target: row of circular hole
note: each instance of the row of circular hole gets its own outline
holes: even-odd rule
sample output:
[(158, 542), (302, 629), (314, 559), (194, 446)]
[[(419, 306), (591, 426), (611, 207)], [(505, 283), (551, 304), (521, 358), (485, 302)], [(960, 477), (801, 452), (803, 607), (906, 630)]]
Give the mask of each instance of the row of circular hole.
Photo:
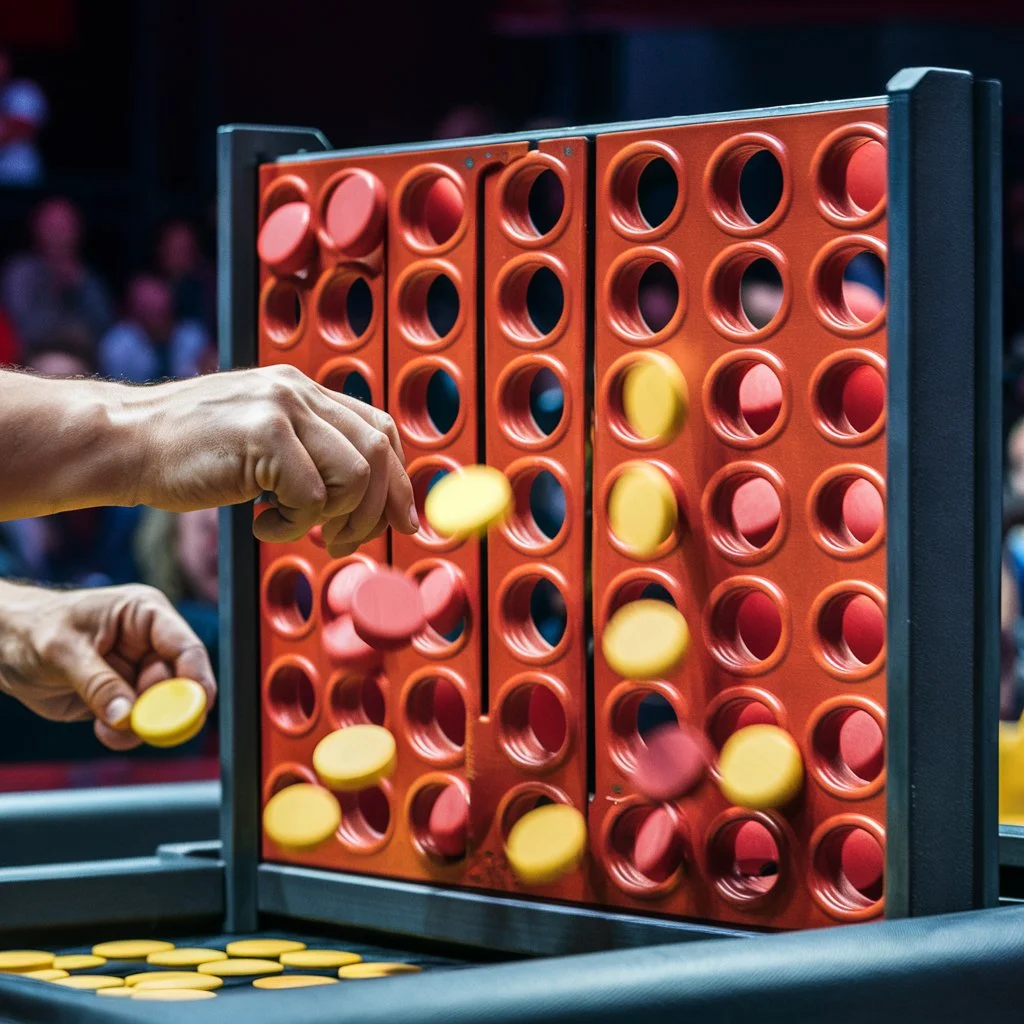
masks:
[[(709, 596), (702, 622), (707, 649), (722, 669), (738, 676), (759, 676), (775, 669), (787, 654), (793, 632), (788, 601), (777, 585), (756, 576), (739, 576), (723, 581)], [(813, 602), (809, 616), (812, 654), (820, 666), (838, 679), (864, 681), (881, 670), (885, 656), (885, 596), (878, 588), (864, 582), (846, 581), (826, 587)], [(572, 641), (572, 627), (567, 612), (568, 582), (550, 567), (534, 563), (519, 567), (502, 581), (497, 600), (498, 632), (513, 655), (526, 664), (542, 666), (560, 659)], [(288, 556), (274, 564), (264, 578), (263, 606), (272, 629), (289, 639), (304, 636), (313, 628), (315, 606), (308, 563)], [(618, 607), (637, 599), (652, 598), (680, 605), (684, 598), (676, 581), (657, 571), (635, 570), (613, 584), (599, 624), (599, 632)], [(424, 652), (442, 657), (459, 640), (437, 636)]]
[[(674, 806), (657, 808), (632, 800), (623, 802), (605, 819), (600, 848), (613, 881), (631, 895), (649, 898), (666, 897), (678, 884), (687, 855), (685, 821)], [(719, 816), (707, 831), (707, 865), (719, 894), (732, 904), (750, 910), (767, 901), (785, 878), (790, 843), (783, 823), (775, 815), (732, 808)], [(884, 857), (884, 834), (873, 820), (856, 815), (839, 815), (822, 823), (811, 840), (811, 893), (827, 913), (841, 919), (857, 919), (875, 914), (882, 898), (882, 880), (858, 887), (845, 875), (841, 845), (853, 832), (864, 833), (875, 843), (879, 857)], [(359, 791), (336, 793), (343, 812), (336, 839), (351, 852), (368, 855), (386, 846), (393, 832), (393, 792), (388, 782)], [(448, 785), (463, 785), (456, 777), (438, 772), (422, 777), (408, 792), (404, 810), (413, 844), (423, 858), (437, 867), (454, 863), (437, 852), (428, 825), (434, 801)], [(655, 812), (669, 815), (679, 831), (680, 844), (674, 860), (655, 877), (643, 873), (634, 863), (636, 836), (645, 820)], [(504, 842), (515, 823), (525, 814), (543, 804), (571, 802), (563, 791), (541, 783), (525, 783), (506, 793), (498, 809), (499, 829)], [(265, 800), (291, 784), (317, 782), (307, 767), (287, 763), (279, 766), (266, 781)]]
[[(715, 258), (704, 284), (704, 306), (713, 325), (731, 341), (759, 341), (768, 337), (783, 323), (791, 301), (788, 263), (780, 250), (764, 242), (733, 245)], [(625, 252), (612, 265), (605, 280), (604, 299), (611, 328), (629, 343), (653, 346), (677, 331), (686, 312), (684, 270), (677, 256), (662, 247), (650, 246)], [(884, 322), (885, 245), (869, 235), (835, 239), (816, 256), (810, 275), (811, 304), (823, 325), (836, 333), (856, 338), (875, 331)], [(499, 327), (511, 342), (525, 348), (547, 347), (568, 328), (570, 276), (562, 261), (547, 253), (527, 253), (508, 262), (501, 271), (494, 290), (500, 310)], [(460, 332), (464, 319), (460, 272), (447, 261), (433, 260), (414, 264), (397, 281), (397, 328), (411, 345), (427, 352), (448, 346)], [(329, 271), (319, 280), (310, 297), (323, 341), (340, 350), (357, 350), (377, 332), (381, 317), (366, 279), (350, 268)], [(282, 349), (294, 345), (301, 334), (306, 298), (294, 282), (270, 279), (261, 294), (262, 321), (272, 342)]]

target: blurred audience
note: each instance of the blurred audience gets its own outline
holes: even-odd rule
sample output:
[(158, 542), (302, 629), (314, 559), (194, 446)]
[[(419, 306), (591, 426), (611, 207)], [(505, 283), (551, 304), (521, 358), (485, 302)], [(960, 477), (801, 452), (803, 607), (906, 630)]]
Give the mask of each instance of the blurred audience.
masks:
[(43, 179), (44, 172), (42, 159), (37, 146), (38, 137), (47, 119), (48, 103), (42, 90), (35, 82), (14, 78), (12, 60), (6, 50), (0, 49), (0, 185), (38, 186)]
[(82, 226), (78, 209), (68, 199), (52, 198), (43, 202), (36, 211), (32, 222), (33, 252), (11, 258), (0, 277), (0, 303), (10, 316), (26, 350), (30, 352), (41, 337), (64, 322), (73, 321), (85, 326), (94, 340), (110, 327), (112, 316), (108, 291), (98, 275), (83, 263), (81, 252)]
[(167, 283), (154, 275), (141, 274), (133, 278), (127, 289), (125, 317), (111, 328), (101, 340), (99, 348), (99, 366), (102, 376), (141, 383), (168, 378), (191, 377), (203, 371), (211, 345), (211, 339), (205, 327), (197, 320), (179, 320), (175, 318), (172, 291)]
[(0, 308), (0, 366), (12, 366), (19, 363), (21, 354), (20, 340), (17, 335), (11, 321), (4, 311)]
[(186, 221), (174, 221), (165, 226), (160, 236), (157, 248), (159, 272), (172, 291), (173, 316), (180, 321), (197, 321), (212, 331), (216, 320), (216, 287), (214, 270), (211, 262), (203, 255), (196, 229)]

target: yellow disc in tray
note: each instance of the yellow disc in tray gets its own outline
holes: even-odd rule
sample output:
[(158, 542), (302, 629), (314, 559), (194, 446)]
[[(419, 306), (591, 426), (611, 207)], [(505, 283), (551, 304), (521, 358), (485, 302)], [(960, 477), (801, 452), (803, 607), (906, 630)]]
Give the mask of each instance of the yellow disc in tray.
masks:
[(650, 558), (664, 541), (671, 536), (676, 527), (678, 516), (678, 502), (671, 484), (663, 472), (654, 466), (639, 464), (626, 469), (615, 481), (610, 490), (608, 505), (609, 526), (617, 539), (639, 558)]
[(56, 968), (70, 971), (90, 969), (103, 966), (107, 963), (107, 959), (101, 956), (86, 954), (69, 954), (55, 957), (52, 966)]
[(96, 995), (105, 997), (126, 998), (131, 998), (134, 991), (132, 987), (121, 986), (123, 987), (108, 988), (97, 990)]
[(284, 970), (283, 965), (275, 960), (260, 958), (237, 958), (203, 964), (197, 967), (197, 971), (201, 974), (219, 977), (239, 977), (280, 973)]
[(155, 940), (122, 940), (102, 943), (93, 946), (92, 953), (97, 956), (101, 956), (111, 960), (125, 960), (144, 959), (154, 953), (170, 950), (174, 948), (173, 944), (168, 942)]
[(626, 603), (612, 615), (605, 626), (601, 641), (604, 657), (613, 671), (625, 678), (642, 680), (662, 677), (674, 670), (687, 654), (690, 646), (690, 633), (684, 617), (674, 606), (663, 601), (644, 599)]
[(799, 748), (788, 732), (776, 726), (764, 724), (757, 724), (741, 729), (728, 738), (722, 749), (719, 759), (722, 791), (729, 801), (741, 807), (760, 810), (782, 807), (795, 797), (803, 785), (803, 763)]
[(132, 1001), (177, 1002), (196, 1001), (213, 999), (217, 993), (210, 991), (194, 989), (149, 989), (143, 990), (133, 989), (131, 995)]
[(337, 799), (330, 791), (320, 786), (306, 783), (299, 783), (287, 787), (272, 796), (264, 809), (263, 824), (267, 836), (284, 849), (297, 850), (306, 850), (314, 848), (333, 836), (341, 822), (341, 810)]
[(353, 980), (388, 977), (398, 975), (420, 973), (421, 968), (413, 964), (394, 962), (371, 962), (353, 964), (341, 967), (338, 972), (338, 977), (344, 980)]
[(305, 950), (306, 946), (303, 942), (293, 940), (267, 938), (263, 939), (250, 939), (236, 940), (228, 943), (225, 948), (228, 956), (235, 957), (276, 958), (285, 953), (292, 953)]
[(643, 440), (655, 440), (666, 443), (676, 436), (684, 424), (688, 408), (688, 397), (685, 379), (674, 360), (661, 353), (648, 353), (627, 370), (622, 384), (622, 405), (627, 423), (635, 434)]
[(283, 953), (280, 957), (281, 963), (288, 967), (311, 969), (331, 969), (362, 962), (362, 957), (357, 954), (341, 950), (307, 949), (299, 951)]
[(191, 948), (184, 947), (151, 954), (147, 958), (147, 963), (154, 966), (167, 967), (194, 967), (204, 963), (227, 959), (227, 953), (220, 950), (204, 948)]
[(0, 952), (0, 971), (8, 973), (42, 969), (52, 966), (54, 955), (45, 951), (35, 950), (8, 950)]
[(69, 977), (69, 972), (63, 969), (49, 968), (34, 970), (20, 973), (19, 976), (32, 978), (43, 981), (54, 981)]
[(181, 745), (196, 736), (205, 722), (207, 707), (206, 693), (199, 683), (189, 679), (176, 678), (162, 681), (147, 689), (135, 702), (131, 715), (131, 727), (133, 732), (151, 746), (164, 748)]
[(52, 983), (70, 988), (85, 990), (96, 990), (122, 987), (124, 983), (122, 978), (108, 975), (73, 975), (66, 978), (57, 980)]
[(177, 978), (189, 979), (196, 976), (195, 972), (189, 971), (168, 971), (153, 970), (129, 974), (124, 979), (126, 986), (134, 986), (142, 982), (158, 978), (166, 979)]
[(519, 880), (528, 885), (542, 885), (552, 883), (575, 869), (583, 859), (587, 843), (587, 830), (584, 817), (576, 808), (562, 804), (550, 804), (532, 809), (516, 822), (508, 836), (505, 852), (510, 865)]
[(254, 979), (252, 986), (261, 989), (287, 989), (313, 987), (334, 984), (338, 984), (338, 979), (319, 975), (281, 975)]
[(132, 987), (136, 989), (156, 990), (181, 989), (213, 990), (221, 987), (224, 981), (220, 978), (193, 972), (152, 972), (148, 977), (139, 979)]
[(425, 519), (435, 531), (445, 537), (462, 538), (482, 534), (505, 519), (512, 506), (512, 488), (504, 473), (490, 466), (474, 465), (450, 472), (435, 484), (428, 493), (424, 505)]
[(320, 741), (314, 750), (312, 760), (314, 769), (322, 782), (333, 789), (343, 791), (357, 791), (367, 788), (392, 775), (396, 766), (396, 742), (390, 731), (383, 727), (370, 724), (360, 724), (334, 731)]

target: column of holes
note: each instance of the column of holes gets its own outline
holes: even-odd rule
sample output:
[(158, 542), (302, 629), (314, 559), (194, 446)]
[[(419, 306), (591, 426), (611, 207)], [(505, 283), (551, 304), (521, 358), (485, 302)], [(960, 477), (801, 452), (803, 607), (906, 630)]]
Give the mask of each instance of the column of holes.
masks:
[[(669, 236), (683, 220), (688, 200), (684, 160), (677, 148), (647, 139), (624, 145), (610, 137), (598, 138), (595, 359), (596, 381), (593, 487), (593, 580), (595, 639), (596, 796), (591, 817), (593, 848), (621, 895), (649, 902), (674, 896), (672, 912), (693, 914), (695, 906), (680, 885), (694, 836), (681, 808), (675, 804), (656, 806), (632, 791), (630, 775), (645, 734), (656, 726), (692, 719), (694, 685), (699, 686), (703, 656), (696, 643), (688, 661), (668, 678), (641, 682), (617, 677), (599, 651), (607, 620), (622, 606), (635, 600), (663, 600), (676, 606), (693, 629), (700, 623), (701, 601), (693, 586), (701, 579), (688, 524), (693, 496), (686, 493), (679, 468), (690, 464), (695, 445), (689, 416), (662, 438), (645, 438), (628, 422), (623, 403), (623, 385), (629, 373), (647, 362), (683, 376), (683, 388), (692, 403), (700, 379), (699, 358), (683, 339), (687, 318), (700, 313), (688, 309), (687, 269)], [(613, 488), (627, 471), (641, 465), (655, 469), (676, 499), (676, 525), (651, 554), (641, 554), (614, 533), (607, 512)], [(686, 836), (652, 875), (646, 875), (635, 865), (634, 850), (639, 829), (657, 808), (667, 815), (680, 836)]]
[(392, 535), (391, 564), (420, 579), (441, 566), (455, 572), (466, 600), (451, 621), (432, 624), (410, 646), (392, 657), (397, 707), (394, 730), (399, 747), (399, 768), (393, 783), (401, 826), (420, 873), (449, 881), (461, 877), (465, 858), (439, 848), (429, 825), (436, 800), (449, 787), (458, 787), (467, 802), (470, 796), (466, 775), (470, 724), (479, 716), (481, 660), (480, 559), (477, 541), (454, 541), (433, 531), (424, 514), (424, 502), (431, 488), (447, 473), (477, 460), (476, 178), (460, 171), (473, 165), (454, 150), (432, 161), (429, 153), (407, 158), (390, 203), (388, 276), (390, 297), (389, 350), (390, 410), (401, 433), (421, 527), (416, 537)]
[[(309, 537), (288, 545), (260, 545), (261, 664), (263, 668), (261, 692), (263, 802), (288, 785), (317, 781), (310, 765), (312, 746), (323, 724), (324, 669), (315, 640), (320, 626), (319, 572), (326, 558), (321, 546)], [(273, 269), (261, 261), (258, 317), (260, 365), (288, 364), (313, 374), (316, 327), (315, 301), (320, 275), (328, 260), (317, 243), (314, 225), (315, 188), (303, 173), (282, 174), (272, 165), (261, 168), (260, 230), (271, 215), (288, 205), (293, 212), (305, 207), (305, 214), (280, 233), (285, 256)], [(273, 849), (265, 839), (265, 854), (285, 859), (300, 859)]]
[(507, 167), (487, 196), (486, 223), (491, 226), (486, 243), (487, 290), (486, 389), (492, 411), (487, 424), (487, 462), (506, 473), (513, 490), (513, 510), (507, 522), (488, 541), (490, 629), (489, 661), (491, 717), (498, 741), (487, 762), (506, 784), (495, 815), (502, 843), (516, 820), (532, 808), (555, 799), (586, 810), (587, 708), (586, 677), (585, 569), (586, 431), (586, 140), (571, 138), (541, 143), (537, 151)]
[(834, 336), (837, 349), (823, 357), (811, 379), (812, 422), (835, 452), (835, 462), (816, 477), (807, 499), (808, 519), (816, 543), (850, 578), (822, 590), (812, 607), (813, 654), (840, 692), (821, 702), (810, 714), (806, 730), (812, 780), (836, 801), (837, 813), (820, 823), (810, 843), (810, 890), (819, 907), (840, 921), (862, 921), (880, 913), (883, 905), (885, 832), (881, 820), (885, 774), (885, 553), (886, 243), (886, 130), (878, 121), (853, 119), (829, 132), (816, 148), (810, 166), (816, 214), (835, 233), (816, 253), (811, 269), (811, 297), (815, 316)]

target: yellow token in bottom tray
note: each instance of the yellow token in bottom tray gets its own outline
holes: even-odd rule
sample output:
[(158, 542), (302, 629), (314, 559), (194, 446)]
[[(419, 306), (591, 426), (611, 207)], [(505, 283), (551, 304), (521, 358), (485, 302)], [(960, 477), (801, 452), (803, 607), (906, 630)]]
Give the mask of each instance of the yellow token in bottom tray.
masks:
[(147, 989), (143, 990), (133, 989), (131, 995), (132, 1001), (178, 1002), (206, 1000), (215, 998), (216, 992), (193, 989), (173, 989), (159, 990)]
[(76, 975), (54, 981), (53, 984), (75, 989), (88, 990), (98, 990), (108, 988), (116, 988), (123, 987), (124, 983), (123, 978), (104, 975)]
[(157, 953), (150, 954), (147, 958), (147, 963), (154, 966), (167, 967), (195, 967), (204, 963), (227, 959), (227, 952), (215, 949), (183, 947)]
[(63, 969), (49, 968), (44, 969), (22, 972), (18, 976), (32, 978), (43, 981), (54, 981), (69, 977), (69, 972)]
[(315, 987), (326, 985), (337, 984), (339, 979), (316, 975), (279, 975), (254, 979), (252, 983), (253, 987), (261, 989), (289, 989)]
[(409, 974), (418, 973), (422, 970), (416, 965), (406, 963), (390, 962), (375, 962), (353, 964), (341, 967), (338, 972), (338, 977), (344, 980), (379, 978)]
[(180, 989), (214, 990), (220, 988), (223, 984), (223, 980), (218, 977), (196, 973), (182, 972), (155, 972), (148, 977), (140, 978), (132, 987), (138, 990), (157, 990)]
[(202, 964), (197, 967), (197, 971), (201, 974), (219, 977), (240, 977), (280, 973), (285, 969), (280, 962), (266, 959), (248, 958), (239, 958)]
[(285, 966), (290, 967), (309, 969), (332, 969), (362, 962), (363, 957), (350, 952), (338, 950), (307, 949), (299, 951), (282, 953), (280, 959)]
[(55, 968), (70, 971), (91, 969), (104, 966), (108, 961), (105, 957), (87, 954), (69, 954), (55, 957), (52, 966)]
[(109, 960), (125, 960), (144, 959), (154, 953), (171, 950), (175, 945), (169, 942), (154, 940), (120, 940), (101, 943), (93, 946), (92, 951), (94, 955), (104, 957)]
[(292, 953), (306, 949), (305, 943), (293, 940), (269, 939), (253, 939), (237, 940), (230, 942), (225, 946), (228, 957), (251, 958), (276, 958), (285, 953)]
[(0, 972), (7, 973), (13, 972), (18, 973), (31, 970), (43, 969), (52, 966), (54, 955), (45, 951), (35, 950), (8, 950), (0, 952)]

